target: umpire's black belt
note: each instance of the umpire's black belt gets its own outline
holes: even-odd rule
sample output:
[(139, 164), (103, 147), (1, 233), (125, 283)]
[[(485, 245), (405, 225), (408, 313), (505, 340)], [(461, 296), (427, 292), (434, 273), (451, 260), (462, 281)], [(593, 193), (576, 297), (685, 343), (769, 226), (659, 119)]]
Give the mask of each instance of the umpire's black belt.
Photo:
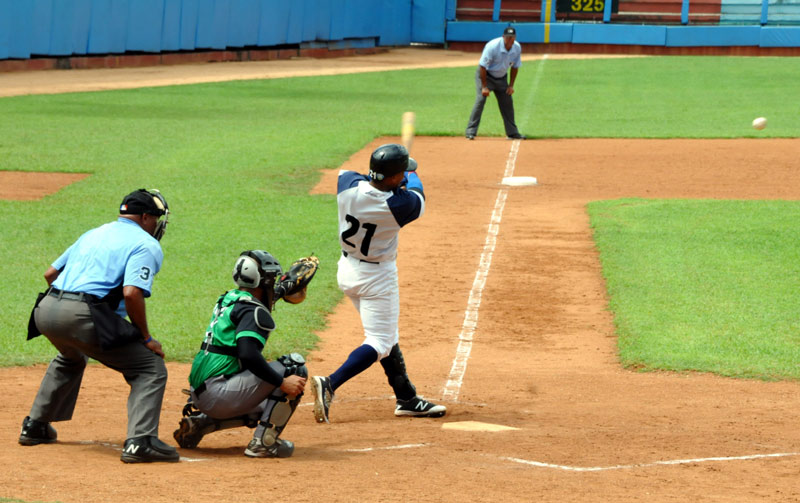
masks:
[(55, 297), (59, 299), (63, 299), (74, 300), (83, 302), (83, 301), (87, 300), (86, 295), (82, 292), (73, 292), (65, 291), (52, 287), (49, 288), (48, 295)]
[[(376, 265), (381, 263), (379, 262), (369, 261), (361, 259), (358, 260), (363, 263), (376, 264)], [(348, 257), (348, 253), (346, 251), (342, 251), (342, 253), (344, 257)]]

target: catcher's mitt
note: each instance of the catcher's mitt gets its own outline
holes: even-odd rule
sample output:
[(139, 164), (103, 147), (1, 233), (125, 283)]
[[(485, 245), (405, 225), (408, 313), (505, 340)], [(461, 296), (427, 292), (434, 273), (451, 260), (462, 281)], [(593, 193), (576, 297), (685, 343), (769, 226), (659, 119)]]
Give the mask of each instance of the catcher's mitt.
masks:
[(274, 297), (275, 301), (282, 298), (285, 301), (293, 304), (297, 304), (305, 300), (307, 287), (319, 267), (319, 259), (315, 256), (310, 256), (301, 258), (294, 261), (289, 268), (280, 278), (275, 286), (275, 293)]

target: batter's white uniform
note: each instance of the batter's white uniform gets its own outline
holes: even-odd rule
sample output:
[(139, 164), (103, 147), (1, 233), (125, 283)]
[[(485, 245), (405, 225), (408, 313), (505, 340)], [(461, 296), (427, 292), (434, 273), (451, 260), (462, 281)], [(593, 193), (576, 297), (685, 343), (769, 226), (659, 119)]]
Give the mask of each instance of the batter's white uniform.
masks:
[(337, 192), (340, 243), (343, 254), (338, 263), (337, 279), (340, 289), (350, 298), (360, 315), (365, 334), (365, 344), (375, 349), (381, 359), (387, 356), (394, 345), (398, 343), (399, 292), (396, 262), (399, 230), (407, 224), (420, 217), (424, 213), (425, 201), (421, 182), (415, 172), (406, 173), (406, 189), (399, 188), (386, 192), (371, 186), (368, 176), (351, 171), (340, 171)]

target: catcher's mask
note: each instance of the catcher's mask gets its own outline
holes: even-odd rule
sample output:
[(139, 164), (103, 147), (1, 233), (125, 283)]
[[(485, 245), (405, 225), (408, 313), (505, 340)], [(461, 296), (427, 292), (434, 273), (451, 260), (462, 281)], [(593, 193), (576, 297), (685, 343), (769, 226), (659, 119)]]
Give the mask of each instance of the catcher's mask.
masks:
[(261, 250), (249, 250), (241, 253), (236, 262), (232, 273), (234, 282), (240, 287), (255, 288), (262, 288), (263, 294), (262, 300), (264, 304), (271, 308), (274, 291), (274, 286), (276, 278), (282, 275), (282, 269), (280, 263), (268, 252)]
[(156, 227), (153, 233), (153, 237), (160, 241), (165, 232), (168, 221), (169, 213), (169, 207), (163, 195), (156, 189), (149, 190), (145, 189), (139, 189), (125, 196), (120, 206), (120, 214), (129, 214), (136, 215), (149, 214), (159, 217)]
[(409, 157), (408, 151), (403, 145), (397, 144), (386, 144), (377, 148), (372, 154), (370, 160), (370, 164), (369, 175), (372, 179), (380, 181), (401, 172), (416, 170), (417, 164), (415, 160)]

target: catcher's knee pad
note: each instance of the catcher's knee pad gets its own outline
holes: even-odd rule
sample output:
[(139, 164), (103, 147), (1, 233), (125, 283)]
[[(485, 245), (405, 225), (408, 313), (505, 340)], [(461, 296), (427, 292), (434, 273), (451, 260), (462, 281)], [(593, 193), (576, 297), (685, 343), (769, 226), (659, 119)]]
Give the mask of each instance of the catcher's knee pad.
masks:
[(403, 356), (398, 344), (394, 344), (388, 356), (380, 360), (382, 366), (387, 377), (389, 384), (393, 389), (397, 398), (403, 400), (407, 400), (416, 396), (416, 390), (408, 376)]
[(293, 353), (281, 356), (276, 360), (285, 367), (284, 377), (291, 375), (297, 375), (304, 378), (308, 378), (308, 371), (303, 356), (298, 353)]

